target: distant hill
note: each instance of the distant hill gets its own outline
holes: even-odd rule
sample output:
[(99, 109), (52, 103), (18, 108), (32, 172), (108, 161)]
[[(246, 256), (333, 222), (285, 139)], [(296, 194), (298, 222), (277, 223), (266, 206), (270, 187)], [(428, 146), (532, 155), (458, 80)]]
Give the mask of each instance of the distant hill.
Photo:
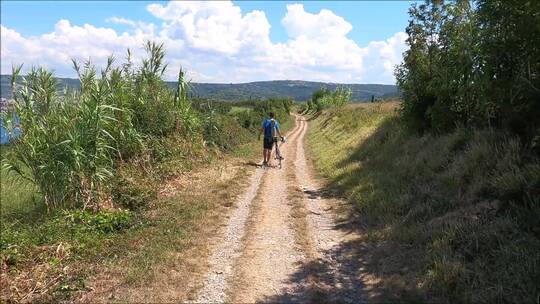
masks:
[[(325, 86), (332, 90), (341, 85), (348, 87), (352, 90), (352, 99), (356, 101), (368, 101), (373, 96), (380, 98), (390, 98), (399, 96), (399, 91), (395, 85), (368, 84), (345, 84), (317, 82), (293, 80), (278, 80), (274, 81), (265, 81), (233, 84), (211, 83), (192, 83), (193, 87), (193, 94), (197, 96), (228, 101), (237, 101), (242, 100), (275, 97), (291, 97), (297, 101), (305, 101), (311, 98), (311, 94), (321, 86)], [(11, 97), (10, 83), (11, 75), (0, 75), (1, 93), (1, 97), (7, 98)], [(80, 85), (78, 79), (70, 78), (58, 78), (61, 88), (65, 87), (78, 88)], [(166, 82), (172, 87), (176, 87), (176, 82)]]

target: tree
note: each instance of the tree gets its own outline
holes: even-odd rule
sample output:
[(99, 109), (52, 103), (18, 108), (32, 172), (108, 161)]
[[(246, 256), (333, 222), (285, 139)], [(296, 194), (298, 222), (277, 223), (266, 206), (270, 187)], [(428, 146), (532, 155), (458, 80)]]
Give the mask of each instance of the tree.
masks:
[(409, 11), (410, 19), (407, 29), (409, 49), (405, 52), (403, 62), (395, 71), (396, 79), (402, 93), (401, 116), (411, 129), (419, 132), (430, 131), (445, 132), (459, 125), (489, 125), (507, 128), (529, 139), (540, 134), (540, 46), (540, 1), (527, 1), (479, 0), (474, 3), (464, 0), (452, 2), (428, 1), (420, 5), (413, 4)]

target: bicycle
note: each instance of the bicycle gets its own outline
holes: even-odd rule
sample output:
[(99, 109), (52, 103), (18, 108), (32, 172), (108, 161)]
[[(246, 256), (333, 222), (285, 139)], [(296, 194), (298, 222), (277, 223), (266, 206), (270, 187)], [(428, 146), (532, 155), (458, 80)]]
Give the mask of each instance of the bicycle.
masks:
[[(275, 144), (275, 153), (274, 160), (275, 158), (278, 162), (279, 167), (281, 170), (282, 166), (282, 160), (285, 158), (283, 158), (279, 149), (279, 143), (277, 139), (278, 138), (274, 138)], [(285, 141), (285, 137), (281, 137), (281, 142), (284, 143)]]

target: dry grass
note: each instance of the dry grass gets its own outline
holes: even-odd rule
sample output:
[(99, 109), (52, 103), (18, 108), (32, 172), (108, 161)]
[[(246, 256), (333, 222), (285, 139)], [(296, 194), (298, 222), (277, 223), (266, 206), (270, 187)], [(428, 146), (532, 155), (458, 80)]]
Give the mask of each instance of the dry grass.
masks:
[(214, 164), (175, 179), (164, 186), (159, 199), (153, 204), (146, 216), (154, 224), (136, 233), (134, 237), (126, 241), (124, 251), (127, 255), (108, 264), (99, 266), (93, 270), (96, 274), (89, 281), (92, 291), (78, 296), (79, 301), (88, 302), (102, 301), (143, 302), (180, 302), (188, 300), (201, 286), (202, 275), (208, 266), (206, 262), (209, 255), (209, 245), (233, 204), (235, 198), (244, 188), (248, 169), (237, 158), (227, 157), (221, 160), (221, 165)]
[[(287, 198), (291, 207), (292, 224), (295, 234), (295, 240), (297, 245), (301, 250), (305, 256), (305, 260), (310, 262), (304, 263), (306, 275), (305, 280), (306, 287), (309, 292), (309, 300), (315, 303), (328, 302), (326, 295), (328, 291), (322, 283), (320, 276), (324, 275), (322, 264), (317, 255), (315, 245), (313, 242), (312, 233), (308, 220), (308, 210), (306, 206), (306, 199), (304, 191), (298, 187), (299, 183), (293, 167), (289, 165), (287, 174), (288, 190), (288, 194)], [(296, 148), (295, 155), (293, 159), (296, 159)]]
[(358, 217), (356, 229), (364, 233), (365, 239), (357, 245), (366, 247), (361, 256), (366, 259), (365, 271), (384, 293), (379, 299), (409, 301), (425, 301), (430, 299), (445, 302), (534, 302), (540, 293), (536, 282), (540, 281), (538, 227), (540, 184), (540, 161), (521, 146), (518, 138), (500, 131), (460, 129), (448, 134), (419, 136), (408, 133), (403, 129), (392, 105), (375, 104), (352, 107), (348, 110), (322, 114), (313, 121), (308, 140), (317, 170), (327, 179), (328, 185), (350, 201), (354, 216)]
[[(302, 189), (299, 188), (299, 183), (296, 175), (294, 166), (285, 166), (287, 179), (287, 199), (290, 206), (291, 204), (291, 215), (293, 219), (293, 226), (295, 233), (295, 239), (297, 244), (302, 250), (308, 260), (315, 258), (314, 249), (310, 235), (309, 226), (307, 216), (307, 209), (305, 203), (305, 197)], [(292, 160), (296, 160), (296, 149), (293, 149), (293, 152), (287, 156)]]

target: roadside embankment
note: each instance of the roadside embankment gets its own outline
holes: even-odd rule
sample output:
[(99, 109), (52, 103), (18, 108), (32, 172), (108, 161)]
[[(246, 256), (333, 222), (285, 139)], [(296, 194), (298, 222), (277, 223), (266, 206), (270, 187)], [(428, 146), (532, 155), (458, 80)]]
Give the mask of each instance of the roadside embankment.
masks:
[(428, 134), (420, 136), (405, 131), (392, 105), (376, 104), (360, 107), (352, 107), (324, 112), (312, 120), (307, 142), (317, 170), (324, 178), (335, 194), (350, 201), (349, 215), (356, 220), (356, 227), (365, 237), (356, 245), (364, 248), (365, 269), (385, 292), (381, 299), (421, 300), (432, 299), (464, 302), (534, 302), (538, 297), (539, 266), (540, 170), (540, 160), (527, 150), (517, 137), (497, 130), (459, 128), (453, 132), (441, 135)]

